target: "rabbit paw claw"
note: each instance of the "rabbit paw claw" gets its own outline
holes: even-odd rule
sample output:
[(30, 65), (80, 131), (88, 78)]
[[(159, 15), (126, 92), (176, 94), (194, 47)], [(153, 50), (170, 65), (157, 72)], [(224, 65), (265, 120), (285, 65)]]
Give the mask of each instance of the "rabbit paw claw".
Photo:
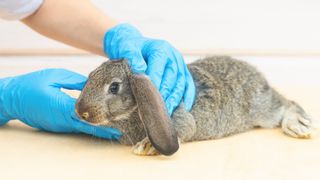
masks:
[(136, 144), (133, 148), (133, 152), (135, 155), (146, 156), (151, 156), (160, 155), (160, 154), (152, 145), (148, 138), (146, 138)]

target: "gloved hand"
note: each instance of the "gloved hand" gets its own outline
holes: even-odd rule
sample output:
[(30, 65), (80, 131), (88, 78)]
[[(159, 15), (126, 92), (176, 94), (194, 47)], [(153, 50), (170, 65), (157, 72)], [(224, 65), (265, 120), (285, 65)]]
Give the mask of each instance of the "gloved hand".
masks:
[(173, 111), (180, 103), (183, 96), (184, 98), (184, 103), (187, 109), (190, 110), (195, 99), (195, 86), (191, 75), (187, 67), (181, 54), (166, 41), (147, 38), (141, 35), (141, 33), (134, 27), (128, 24), (120, 24), (106, 32), (104, 40), (104, 50), (110, 59), (118, 59), (123, 58), (127, 59), (134, 73), (146, 73), (160, 92), (166, 104), (168, 112), (171, 115)]
[(0, 125), (4, 125), (10, 120), (17, 119), (32, 127), (42, 130), (60, 133), (84, 133), (108, 139), (118, 139), (122, 134), (116, 129), (92, 126), (78, 119), (75, 113), (75, 100), (60, 90), (62, 88), (76, 90), (81, 90), (83, 87), (87, 79), (82, 75), (63, 69), (47, 69), (19, 76), (0, 79)]

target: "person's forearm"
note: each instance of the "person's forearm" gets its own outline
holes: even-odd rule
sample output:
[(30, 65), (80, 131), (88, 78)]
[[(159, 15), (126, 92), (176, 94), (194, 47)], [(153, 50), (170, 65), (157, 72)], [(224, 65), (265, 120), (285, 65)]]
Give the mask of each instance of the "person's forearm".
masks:
[(90, 0), (45, 0), (42, 6), (32, 15), (22, 20), (28, 26), (38, 32), (48, 37), (78, 48), (100, 55), (105, 55), (103, 48), (103, 40), (105, 32), (117, 24), (117, 22), (103, 13), (92, 4)]

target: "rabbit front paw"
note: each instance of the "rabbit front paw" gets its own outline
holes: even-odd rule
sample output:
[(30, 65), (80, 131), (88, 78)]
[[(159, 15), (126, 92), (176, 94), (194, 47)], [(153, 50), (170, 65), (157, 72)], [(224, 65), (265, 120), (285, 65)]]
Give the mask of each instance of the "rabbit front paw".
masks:
[(136, 144), (133, 148), (133, 152), (135, 155), (146, 156), (153, 156), (160, 155), (160, 153), (152, 146), (151, 142), (150, 142), (148, 137), (145, 138), (141, 141)]

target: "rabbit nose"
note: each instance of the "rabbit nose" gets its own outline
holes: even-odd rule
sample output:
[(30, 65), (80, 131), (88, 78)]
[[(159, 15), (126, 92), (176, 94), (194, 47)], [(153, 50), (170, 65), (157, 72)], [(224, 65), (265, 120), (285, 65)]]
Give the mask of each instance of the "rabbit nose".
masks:
[(87, 120), (88, 120), (89, 116), (89, 113), (88, 112), (84, 112), (80, 115), (82, 119)]
[(76, 113), (80, 119), (81, 118), (83, 120), (84, 120), (88, 121), (90, 117), (90, 114), (87, 107), (82, 104), (81, 101), (77, 103), (76, 106)]
[(76, 108), (76, 112), (77, 116), (83, 120), (88, 120), (90, 116), (89, 112), (88, 111), (84, 111), (80, 109)]

